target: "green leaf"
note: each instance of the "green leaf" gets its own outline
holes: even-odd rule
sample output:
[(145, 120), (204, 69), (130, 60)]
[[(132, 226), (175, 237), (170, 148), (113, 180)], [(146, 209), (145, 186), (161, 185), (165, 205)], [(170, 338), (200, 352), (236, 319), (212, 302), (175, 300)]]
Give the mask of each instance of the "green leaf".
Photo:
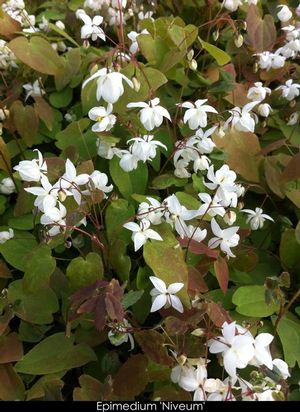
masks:
[(74, 336), (67, 338), (63, 332), (51, 335), (35, 346), (25, 355), (23, 359), (16, 364), (15, 367), (18, 372), (26, 374), (39, 375), (54, 373), (82, 366), (89, 362), (96, 360), (96, 356), (91, 348), (85, 344), (74, 345)]
[(49, 42), (43, 38), (39, 36), (32, 36), (28, 42), (27, 38), (22, 36), (23, 37), (18, 37), (10, 41), (7, 46), (11, 49), (18, 59), (33, 69), (44, 74), (55, 75), (59, 74), (64, 69), (63, 60), (59, 56), (54, 50)]
[[(58, 27), (54, 24), (50, 22), (48, 24), (49, 29), (50, 29), (56, 32), (61, 36), (68, 40), (70, 42), (76, 47), (80, 47), (78, 43), (76, 43), (76, 41), (63, 30)], [(75, 50), (77, 49), (73, 49), (71, 50)]]
[(52, 314), (58, 311), (59, 307), (56, 295), (51, 288), (43, 288), (34, 293), (27, 291), (23, 288), (23, 280), (16, 280), (9, 285), (8, 292), (8, 300), (13, 305), (15, 314), (20, 318), (28, 322), (38, 324), (48, 324), (53, 321)]
[(20, 271), (25, 271), (26, 269), (27, 260), (32, 250), (37, 244), (34, 236), (30, 233), (23, 231), (19, 232), (15, 231), (15, 237), (0, 245), (0, 252), (8, 263), (17, 269), (22, 270)]
[(72, 89), (70, 87), (66, 87), (65, 89), (51, 93), (49, 97), (49, 100), (52, 106), (59, 109), (62, 108), (67, 107), (70, 103), (72, 101), (73, 93)]
[(142, 295), (144, 294), (144, 290), (135, 291), (131, 290), (123, 296), (122, 303), (125, 309), (127, 309), (132, 306), (141, 299)]
[(21, 230), (29, 230), (33, 229), (34, 225), (33, 219), (33, 215), (31, 214), (27, 214), (25, 215), (14, 217), (12, 217), (8, 219), (8, 226), (14, 229)]
[(65, 62), (65, 68), (63, 72), (55, 77), (55, 85), (57, 90), (59, 91), (66, 87), (71, 81), (78, 72), (79, 72), (81, 64), (81, 56), (80, 49), (78, 48), (73, 48), (66, 53), (64, 54)]
[(152, 270), (156, 276), (164, 281), (168, 285), (175, 282), (180, 282), (184, 283), (184, 287), (179, 291), (178, 296), (187, 307), (190, 307), (190, 301), (187, 293), (188, 277), (188, 269), (184, 257), (183, 252), (178, 243), (168, 224), (162, 224), (164, 225), (155, 226), (155, 230), (160, 234), (164, 241), (148, 240), (144, 247), (144, 253), (143, 251), (144, 258), (147, 264)]
[(231, 57), (224, 51), (215, 46), (200, 39), (200, 42), (203, 48), (215, 59), (218, 64), (218, 65), (222, 66), (230, 62), (231, 61)]
[(124, 228), (123, 229), (123, 224), (135, 217), (135, 211), (132, 205), (129, 205), (125, 199), (118, 199), (111, 202), (109, 206), (107, 207), (105, 217), (105, 221), (107, 229), (107, 236), (110, 243), (117, 239), (121, 239), (127, 244), (130, 242), (131, 232)]
[(116, 239), (111, 245), (109, 249), (109, 261), (112, 267), (116, 272), (120, 280), (124, 282), (129, 279), (130, 272), (131, 268), (131, 261), (130, 257), (126, 255), (127, 243), (120, 239)]
[(265, 301), (265, 290), (263, 286), (255, 285), (247, 286), (239, 287), (233, 295), (232, 302), (237, 306), (236, 311), (241, 314), (245, 316), (256, 317), (266, 317), (271, 315), (279, 309), (279, 305), (272, 302), (268, 305)]
[(290, 367), (294, 367), (297, 361), (299, 367), (300, 365), (300, 323), (297, 317), (292, 314), (288, 312), (283, 318), (279, 321), (277, 329), (283, 348), (284, 358)]
[(27, 259), (25, 273), (23, 279), (23, 284), (24, 290), (31, 292), (38, 292), (41, 288), (49, 286), (50, 278), (51, 274), (55, 271), (56, 263), (55, 258), (52, 257), (51, 248), (47, 245), (41, 244), (32, 250)]
[(120, 159), (115, 156), (110, 160), (109, 164), (109, 168), (111, 176), (114, 182), (118, 188), (120, 192), (126, 199), (130, 199), (130, 198), (133, 193), (140, 194), (144, 194), (146, 189), (148, 177), (148, 169), (146, 164), (139, 162), (137, 169), (130, 172), (126, 172), (120, 167), (119, 163)]
[(56, 145), (59, 149), (65, 150), (71, 147), (75, 148), (79, 156), (79, 160), (89, 160), (93, 158), (96, 154), (96, 141), (95, 134), (90, 130), (86, 130), (90, 123), (90, 119), (83, 118), (78, 121), (74, 122), (69, 125), (62, 131), (57, 134), (56, 137), (57, 140)]
[(172, 174), (162, 174), (153, 179), (152, 184), (152, 188), (160, 190), (165, 189), (174, 185), (178, 187), (181, 187), (186, 185), (188, 180), (185, 178), (179, 178), (175, 176)]
[(282, 233), (279, 252), (280, 252), (280, 258), (283, 264), (288, 268), (300, 268), (300, 245), (297, 241), (296, 237), (296, 233), (294, 229), (287, 229)]
[(96, 280), (103, 278), (103, 265), (101, 257), (98, 253), (90, 252), (85, 258), (81, 257), (76, 258), (71, 261), (67, 268), (66, 275), (70, 283), (71, 290), (77, 290), (84, 287), (92, 284), (96, 282)]

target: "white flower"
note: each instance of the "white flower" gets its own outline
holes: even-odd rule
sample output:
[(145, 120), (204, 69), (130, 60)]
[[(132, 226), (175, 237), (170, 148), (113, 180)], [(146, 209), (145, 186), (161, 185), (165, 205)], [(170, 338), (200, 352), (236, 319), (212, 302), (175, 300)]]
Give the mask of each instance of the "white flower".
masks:
[(244, 209), (240, 211), (246, 213), (249, 215), (247, 219), (247, 223), (251, 222), (250, 223), (250, 226), (252, 230), (256, 230), (262, 228), (266, 219), (274, 222), (274, 220), (268, 215), (263, 213), (263, 210), (260, 208), (255, 208), (255, 211), (248, 209)]
[(115, 147), (115, 143), (108, 143), (103, 140), (99, 139), (98, 138), (96, 143), (97, 149), (97, 154), (101, 157), (107, 159), (112, 159), (114, 155), (117, 155), (118, 157), (122, 157), (122, 151), (119, 149)]
[(192, 225), (188, 225), (187, 228), (187, 237), (192, 239), (198, 242), (202, 242), (205, 238), (207, 235), (207, 231), (208, 230), (204, 229), (202, 231), (200, 227), (195, 227)]
[(8, 231), (1, 231), (0, 234), (0, 244), (4, 244), (7, 241), (13, 238), (14, 237), (14, 233), (13, 229), (9, 228), (11, 229), (8, 229)]
[(208, 343), (210, 353), (222, 353), (225, 371), (234, 379), (236, 376), (236, 368), (242, 369), (246, 367), (254, 355), (254, 345), (253, 347), (254, 340), (251, 334), (243, 332), (240, 334), (236, 334), (236, 323), (234, 322), (230, 323), (224, 322), (222, 329), (222, 335), (210, 340)]
[(174, 225), (176, 231), (182, 238), (188, 235), (188, 230), (185, 221), (190, 220), (200, 215), (198, 210), (187, 210), (186, 207), (182, 206), (177, 198), (175, 194), (174, 194), (165, 199), (164, 203), (169, 211), (166, 214), (166, 221), (173, 226)]
[(188, 123), (190, 129), (194, 130), (200, 127), (207, 127), (207, 113), (217, 113), (216, 109), (209, 105), (205, 105), (204, 103), (207, 102), (207, 99), (198, 99), (194, 104), (190, 102), (185, 102), (179, 105), (187, 110), (184, 115), (184, 123)]
[(224, 0), (222, 4), (222, 6), (228, 10), (228, 11), (233, 12), (237, 10), (239, 6), (241, 6), (243, 4), (241, 0)]
[[(111, 6), (118, 9), (119, 7), (119, 0), (111, 0)], [(122, 8), (125, 8), (127, 3), (127, 0), (120, 0), (120, 5), (121, 3)]]
[(129, 222), (124, 224), (123, 227), (133, 232), (132, 237), (132, 239), (134, 243), (134, 250), (136, 251), (139, 249), (146, 243), (147, 239), (151, 239), (158, 240), (162, 241), (163, 240), (159, 234), (153, 230), (148, 227), (150, 227), (150, 223), (148, 220), (144, 219), (139, 222), (139, 224), (133, 222)]
[(219, 186), (225, 188), (223, 189), (232, 188), (237, 177), (235, 172), (231, 170), (230, 170), (229, 166), (225, 164), (219, 169), (214, 173), (214, 166), (210, 167), (207, 174), (207, 178), (212, 182), (208, 183), (204, 182), (205, 186), (212, 190), (216, 189)]
[(59, 207), (50, 207), (45, 209), (45, 213), (41, 216), (40, 223), (43, 225), (54, 225), (48, 231), (49, 236), (55, 236), (61, 232), (62, 227), (66, 225), (65, 217), (67, 212), (65, 207), (59, 202)]
[(284, 56), (281, 56), (278, 52), (272, 53), (267, 51), (260, 53), (256, 55), (260, 57), (259, 58), (258, 64), (261, 69), (270, 70), (271, 68), (276, 69), (282, 68), (284, 65), (286, 60)]
[(151, 224), (156, 225), (160, 224), (161, 222), (162, 217), (163, 213), (163, 208), (160, 202), (155, 199), (151, 197), (147, 197), (147, 201), (150, 203), (144, 202), (143, 202), (139, 205), (137, 217), (139, 219), (145, 219), (149, 220)]
[(69, 158), (68, 160), (67, 158), (65, 166), (65, 173), (60, 179), (54, 186), (57, 189), (65, 190), (69, 190), (72, 194), (74, 198), (79, 206), (81, 202), (81, 192), (79, 186), (87, 184), (89, 181), (89, 174), (81, 174), (77, 176), (76, 168)]
[(133, 143), (130, 147), (130, 152), (140, 160), (144, 161), (145, 162), (152, 159), (156, 157), (156, 151), (158, 146), (163, 148), (167, 151), (167, 147), (164, 144), (157, 140), (153, 140), (154, 136), (152, 135), (145, 135), (142, 137), (136, 137), (129, 140), (128, 139), (128, 144), (129, 142), (133, 142)]
[(131, 325), (125, 318), (121, 323), (116, 324), (112, 324), (111, 328), (113, 329), (108, 332), (108, 338), (113, 346), (118, 346), (129, 341), (131, 345), (131, 350), (133, 350), (134, 346), (134, 340), (132, 334), (127, 330), (133, 327)]
[(256, 101), (247, 104), (242, 108), (236, 107), (228, 112), (231, 113), (231, 117), (225, 122), (224, 127), (227, 128), (230, 123), (232, 127), (239, 131), (244, 132), (254, 132), (255, 128), (256, 121), (256, 115), (249, 112), (260, 102)]
[(215, 144), (209, 136), (210, 136), (214, 133), (218, 126), (214, 126), (204, 131), (201, 128), (196, 131), (195, 136), (191, 137), (189, 140), (196, 145), (197, 149), (203, 154), (209, 154), (212, 152), (216, 145)]
[(222, 217), (225, 215), (225, 209), (219, 204), (220, 200), (215, 196), (213, 199), (209, 194), (205, 193), (199, 193), (198, 196), (203, 203), (200, 207), (199, 209), (199, 213), (201, 216), (205, 214), (207, 214), (212, 217), (218, 215)]
[(172, 307), (181, 313), (183, 313), (184, 309), (182, 304), (180, 300), (176, 295), (184, 286), (184, 284), (179, 282), (171, 284), (167, 287), (164, 281), (154, 276), (150, 276), (150, 280), (154, 286), (150, 293), (152, 297), (153, 301), (150, 312), (154, 312), (159, 310), (164, 307)]
[(37, 151), (38, 155), (38, 159), (20, 161), (18, 165), (14, 167), (14, 170), (18, 171), (22, 180), (24, 181), (31, 182), (39, 182), (44, 173), (47, 173), (47, 165), (43, 158), (42, 154), (41, 153), (38, 149), (34, 149), (34, 151)]
[(41, 96), (45, 94), (45, 92), (40, 86), (39, 80), (36, 80), (32, 83), (28, 83), (23, 85), (23, 87), (26, 91), (25, 102), (30, 96), (34, 97)]
[(207, 371), (206, 366), (202, 365), (198, 365), (197, 368), (186, 368), (181, 376), (179, 384), (184, 390), (190, 392), (194, 392), (193, 401), (201, 401), (206, 400), (205, 385), (207, 381)]
[[(107, 186), (108, 180), (108, 178), (106, 174), (101, 172), (97, 170), (96, 170), (89, 176), (89, 180), (88, 184), (90, 191), (97, 189), (103, 192), (104, 193), (108, 193), (112, 191), (113, 189), (113, 185), (111, 185)], [(107, 197), (105, 194), (105, 198)], [(85, 192), (82, 193), (85, 194)]]
[(254, 343), (255, 352), (254, 355), (254, 359), (251, 360), (250, 364), (257, 366), (264, 365), (268, 367), (268, 368), (272, 370), (273, 368), (272, 358), (269, 347), (270, 344), (274, 338), (275, 337), (268, 333), (261, 333), (256, 336)]
[(292, 126), (297, 124), (299, 120), (299, 113), (297, 112), (295, 112), (291, 114), (287, 123), (287, 125)]
[(142, 107), (142, 110), (140, 112), (140, 120), (146, 130), (150, 131), (154, 129), (155, 127), (159, 127), (162, 123), (164, 117), (171, 121), (170, 115), (166, 109), (159, 105), (160, 101), (160, 98), (155, 98), (148, 103), (144, 102), (135, 102), (127, 104), (128, 109), (129, 108)]
[(123, 150), (122, 152), (122, 156), (119, 163), (120, 166), (124, 171), (129, 172), (136, 169), (138, 166), (138, 162), (140, 159), (139, 157), (126, 150)]
[(222, 251), (227, 255), (231, 257), (235, 257), (231, 250), (232, 247), (236, 247), (238, 245), (240, 237), (237, 233), (240, 227), (236, 226), (232, 227), (222, 230), (214, 218), (213, 218), (211, 222), (211, 228), (213, 233), (216, 237), (211, 238), (208, 243), (208, 247), (213, 248), (213, 249), (219, 246)]
[(264, 117), (268, 117), (269, 116), (271, 111), (272, 111), (272, 109), (270, 105), (266, 103), (262, 103), (264, 104), (260, 104), (257, 108), (257, 110), (260, 116)]
[(256, 101), (260, 101), (264, 100), (267, 96), (269, 94), (271, 94), (271, 89), (267, 87), (264, 87), (262, 83), (260, 82), (256, 82), (253, 87), (252, 87), (248, 90), (247, 97), (249, 100)]
[(16, 188), (14, 182), (10, 177), (6, 177), (5, 179), (4, 177), (0, 183), (0, 193), (7, 194), (7, 195), (12, 194), (15, 190)]
[(34, 202), (34, 205), (39, 208), (40, 211), (44, 212), (46, 208), (51, 208), (55, 207), (57, 202), (58, 196), (58, 189), (54, 189), (53, 187), (46, 176), (42, 176), (40, 181), (42, 186), (40, 187), (32, 187), (23, 189), (25, 190), (25, 191), (34, 195), (37, 196)]
[(294, 84), (292, 79), (286, 81), (285, 85), (283, 85), (279, 86), (276, 90), (281, 90), (282, 92), (282, 97), (288, 100), (288, 101), (292, 101), (295, 98), (299, 96), (299, 94), (300, 84), (295, 83)]
[(276, 7), (281, 7), (281, 9), (277, 14), (278, 19), (282, 22), (286, 22), (290, 20), (291, 19), (293, 15), (288, 6), (284, 5), (279, 5)]
[(95, 132), (100, 132), (107, 131), (111, 130), (114, 125), (116, 122), (116, 116), (112, 114), (113, 106), (109, 103), (106, 110), (104, 106), (96, 107), (90, 109), (88, 115), (90, 119), (97, 122), (97, 123), (92, 126), (92, 131)]
[[(285, 361), (276, 358), (276, 359), (273, 360), (273, 367), (274, 365), (276, 370), (277, 369), (279, 373), (285, 381), (288, 377), (290, 377), (291, 376), (289, 372), (287, 363)], [(270, 369), (272, 369), (271, 367)]]
[(108, 103), (114, 104), (124, 92), (124, 88), (121, 80), (125, 80), (128, 85), (133, 89), (133, 84), (126, 76), (121, 73), (117, 72), (113, 72), (109, 69), (104, 68), (99, 70), (86, 80), (83, 82), (82, 87), (83, 88), (92, 80), (98, 78), (97, 82), (97, 86), (96, 97), (98, 101), (102, 98)]
[(299, 17), (300, 15), (300, 4), (299, 4), (295, 11), (296, 11), (297, 16)]
[(84, 8), (85, 7), (92, 9), (93, 11), (97, 11), (101, 9), (104, 5), (107, 6), (109, 6), (110, 2), (110, 0), (85, 0), (84, 4)]
[(153, 11), (148, 11), (144, 13), (145, 12), (141, 11), (138, 14), (138, 19), (140, 20), (149, 19), (153, 20), (152, 15), (153, 15)]
[(83, 13), (79, 13), (78, 16), (84, 23), (84, 24), (81, 29), (81, 38), (83, 39), (87, 39), (91, 37), (92, 41), (96, 41), (98, 37), (105, 41), (106, 39), (104, 32), (99, 26), (101, 25), (103, 21), (103, 17), (98, 15), (99, 16), (95, 16), (92, 20), (87, 14)]
[(132, 44), (130, 46), (129, 51), (133, 54), (137, 53), (137, 52), (139, 49), (138, 43), (137, 40), (136, 40), (139, 35), (144, 34), (150, 34), (146, 28), (139, 33), (135, 31), (133, 31), (129, 32), (127, 36), (131, 40)]
[(260, 393), (257, 393), (255, 394), (258, 401), (275, 401), (275, 398), (273, 396), (273, 392), (274, 394), (277, 392), (271, 389), (267, 389)]

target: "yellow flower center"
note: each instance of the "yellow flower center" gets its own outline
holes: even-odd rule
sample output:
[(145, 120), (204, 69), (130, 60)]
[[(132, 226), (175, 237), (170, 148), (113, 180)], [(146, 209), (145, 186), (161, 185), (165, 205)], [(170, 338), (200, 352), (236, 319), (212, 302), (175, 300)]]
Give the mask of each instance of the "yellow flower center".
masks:
[(103, 117), (99, 116), (95, 119), (99, 122), (101, 122), (103, 119)]

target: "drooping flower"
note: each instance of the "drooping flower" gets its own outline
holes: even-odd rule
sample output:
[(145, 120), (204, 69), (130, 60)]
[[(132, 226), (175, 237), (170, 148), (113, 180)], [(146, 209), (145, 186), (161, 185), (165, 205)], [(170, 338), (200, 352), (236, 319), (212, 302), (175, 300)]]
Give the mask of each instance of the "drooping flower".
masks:
[(25, 191), (34, 195), (37, 196), (34, 202), (34, 206), (38, 207), (40, 211), (44, 212), (46, 208), (50, 208), (55, 207), (58, 199), (58, 189), (53, 187), (46, 176), (42, 176), (40, 182), (41, 182), (41, 186), (37, 187), (31, 187), (23, 189), (25, 190)]
[(244, 132), (254, 132), (255, 128), (256, 120), (256, 115), (250, 111), (260, 102), (256, 101), (247, 104), (242, 108), (236, 107), (229, 111), (231, 115), (224, 124), (224, 129), (228, 128), (229, 124), (234, 128), (239, 131)]
[(61, 232), (66, 224), (65, 218), (67, 213), (67, 211), (65, 207), (62, 203), (59, 202), (58, 207), (50, 207), (45, 209), (45, 212), (41, 217), (40, 221), (42, 225), (49, 226), (47, 225), (52, 226), (48, 231), (49, 236), (55, 236)]
[(96, 170), (92, 172), (92, 173), (89, 177), (88, 188), (89, 186), (89, 191), (86, 191), (89, 193), (83, 192), (83, 194), (89, 194), (90, 190), (91, 192), (96, 189), (102, 191), (104, 194), (105, 199), (106, 197), (106, 193), (110, 193), (113, 189), (113, 185), (107, 185), (108, 183), (108, 176), (104, 173), (99, 172), (101, 171)]
[(242, 369), (245, 368), (253, 357), (255, 352), (253, 344), (254, 343), (254, 339), (250, 333), (237, 333), (236, 322), (232, 322), (230, 323), (224, 322), (222, 329), (222, 335), (210, 340), (208, 343), (210, 353), (216, 354), (217, 353), (221, 353), (223, 357), (224, 367), (226, 371), (232, 378), (236, 378), (236, 368)]
[(242, 4), (242, 0), (224, 0), (222, 4), (222, 6), (228, 10), (228, 11), (233, 12), (237, 10), (243, 3)]
[(157, 200), (151, 197), (147, 197), (147, 202), (144, 202), (140, 203), (138, 210), (137, 218), (140, 219), (145, 219), (149, 220), (151, 224), (156, 225), (160, 224), (162, 219), (163, 213), (163, 208), (160, 202)]
[(260, 116), (264, 117), (268, 117), (270, 114), (272, 110), (271, 106), (270, 105), (266, 103), (262, 103), (257, 107), (257, 111)]
[(104, 41), (105, 41), (106, 37), (104, 31), (99, 27), (102, 23), (103, 21), (103, 17), (98, 15), (92, 18), (85, 13), (79, 13), (78, 16), (84, 23), (84, 24), (81, 28), (81, 38), (83, 39), (87, 39), (91, 37), (92, 41), (96, 41), (98, 37)]
[(149, 101), (149, 103), (143, 102), (135, 102), (127, 104), (127, 108), (132, 108), (141, 107), (142, 109), (140, 112), (140, 120), (146, 130), (150, 131), (154, 129), (155, 127), (159, 127), (162, 123), (164, 117), (171, 121), (170, 115), (167, 110), (163, 107), (159, 105), (160, 101), (159, 97)]
[(0, 231), (0, 244), (4, 244), (7, 241), (13, 238), (14, 237), (14, 233), (13, 229), (9, 228), (8, 231)]
[(134, 155), (140, 160), (144, 162), (148, 160), (154, 159), (156, 157), (156, 153), (157, 147), (161, 147), (166, 150), (167, 150), (167, 148), (164, 144), (157, 140), (154, 140), (154, 136), (152, 135), (144, 135), (143, 137), (139, 136), (128, 140), (128, 143), (133, 141), (133, 143), (130, 147), (130, 152)]
[(14, 182), (10, 177), (6, 177), (5, 179), (4, 177), (0, 183), (0, 193), (8, 195), (12, 194), (16, 189)]
[(20, 161), (18, 165), (14, 167), (14, 170), (18, 171), (22, 180), (28, 182), (36, 182), (40, 181), (41, 177), (45, 174), (47, 173), (47, 165), (43, 158), (42, 154), (41, 153), (38, 149), (34, 149), (34, 151), (37, 151), (38, 155), (38, 159), (36, 159)]
[(150, 276), (150, 280), (154, 286), (150, 293), (153, 299), (152, 308), (151, 306), (150, 312), (154, 312), (159, 310), (164, 307), (172, 307), (181, 313), (184, 311), (183, 306), (180, 300), (176, 295), (184, 286), (184, 284), (179, 282), (171, 284), (167, 287), (164, 281), (154, 276)]
[(262, 209), (257, 207), (254, 211), (250, 209), (244, 209), (240, 211), (246, 213), (249, 215), (247, 219), (247, 223), (250, 223), (251, 229), (254, 230), (261, 229), (263, 226), (266, 219), (274, 222), (273, 218), (266, 214), (264, 214)]
[(288, 6), (284, 5), (280, 5), (276, 6), (281, 8), (280, 10), (277, 14), (278, 19), (282, 22), (286, 22), (290, 20), (291, 19), (293, 15), (291, 11)]
[(280, 359), (276, 358), (277, 359), (273, 359), (272, 363), (275, 368), (275, 371), (276, 369), (284, 380), (291, 376), (288, 369), (288, 364), (284, 361)]
[(128, 319), (122, 319), (124, 320), (120, 323), (115, 324), (115, 323), (112, 324), (112, 328), (108, 333), (108, 338), (112, 345), (117, 346), (118, 346), (124, 343), (130, 342), (131, 348), (130, 350), (133, 350), (134, 346), (134, 339), (132, 334), (128, 331), (132, 328), (131, 324), (126, 320)]
[(81, 191), (79, 186), (86, 185), (89, 181), (89, 175), (84, 173), (78, 175), (75, 167), (71, 160), (67, 158), (65, 166), (65, 172), (59, 180), (54, 186), (57, 190), (69, 190), (73, 196), (78, 205), (81, 203)]
[(264, 87), (262, 82), (256, 82), (253, 87), (252, 87), (248, 90), (247, 97), (249, 100), (256, 101), (260, 101), (264, 100), (267, 96), (269, 94), (271, 94), (271, 89), (267, 87)]
[(30, 96), (35, 97), (41, 96), (45, 94), (45, 91), (41, 88), (39, 80), (38, 79), (31, 83), (27, 83), (23, 85), (23, 87), (26, 91), (25, 102)]
[(217, 113), (216, 109), (210, 105), (206, 105), (207, 99), (200, 99), (195, 101), (195, 103), (187, 102), (180, 104), (181, 107), (189, 109), (185, 112), (183, 122), (189, 124), (190, 129), (194, 130), (200, 127), (207, 127), (207, 113)]
[(133, 87), (133, 83), (126, 76), (121, 73), (113, 71), (109, 69), (104, 68), (99, 70), (83, 82), (82, 87), (83, 88), (91, 81), (97, 78), (97, 84), (96, 97), (98, 101), (102, 98), (108, 103), (114, 104), (124, 93), (124, 88), (122, 83), (123, 79), (132, 89)]
[(142, 34), (149, 34), (148, 30), (147, 29), (143, 29), (140, 33), (133, 31), (129, 32), (127, 36), (131, 41), (132, 42), (129, 48), (129, 50), (132, 54), (136, 54), (139, 49), (139, 46), (137, 41), (137, 37)]
[(134, 243), (134, 250), (136, 251), (140, 249), (146, 242), (149, 239), (159, 240), (161, 241), (163, 240), (159, 234), (155, 231), (152, 229), (150, 229), (150, 223), (147, 219), (143, 219), (138, 224), (134, 222), (129, 222), (124, 224), (123, 227), (133, 232), (132, 235), (132, 239)]
[(213, 249), (219, 246), (222, 251), (227, 255), (231, 257), (235, 257), (231, 250), (232, 247), (236, 247), (238, 245), (240, 237), (237, 233), (240, 227), (236, 226), (225, 229), (221, 229), (214, 217), (211, 222), (211, 227), (212, 231), (215, 236), (208, 241), (208, 246)]
[(91, 120), (96, 121), (96, 122), (92, 127), (92, 131), (95, 132), (100, 132), (107, 131), (111, 130), (114, 125), (116, 122), (116, 117), (113, 113), (112, 115), (113, 108), (112, 104), (109, 103), (106, 110), (103, 106), (91, 108), (88, 114), (88, 115)]
[(295, 83), (294, 84), (292, 79), (286, 80), (285, 85), (283, 85), (279, 86), (276, 90), (281, 90), (281, 94), (283, 98), (287, 99), (288, 101), (292, 101), (294, 98), (298, 97), (300, 93), (299, 88), (300, 90), (300, 84)]

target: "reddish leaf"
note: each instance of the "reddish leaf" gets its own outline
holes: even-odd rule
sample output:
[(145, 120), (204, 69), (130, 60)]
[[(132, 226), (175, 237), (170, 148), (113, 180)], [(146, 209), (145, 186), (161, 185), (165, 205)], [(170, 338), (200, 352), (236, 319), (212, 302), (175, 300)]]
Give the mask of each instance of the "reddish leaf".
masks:
[(272, 50), (277, 38), (276, 29), (272, 15), (265, 15), (263, 20), (261, 17), (257, 6), (251, 5), (250, 6), (247, 13), (247, 35), (245, 40), (246, 44), (250, 47), (253, 52), (262, 52), (266, 50)]
[(73, 400), (76, 401), (97, 401), (102, 400), (102, 390), (103, 384), (99, 381), (93, 377), (88, 375), (81, 375), (79, 378), (80, 388), (78, 387), (74, 388), (73, 395)]
[(124, 318), (125, 312), (124, 314), (124, 309), (120, 300), (110, 293), (106, 293), (105, 300), (106, 310), (109, 317), (112, 321), (122, 321)]
[(124, 400), (132, 400), (143, 391), (149, 381), (147, 367), (148, 363), (147, 356), (139, 354), (131, 357), (123, 364), (117, 373), (115, 377), (113, 385), (114, 393), (119, 399)]
[(23, 356), (23, 347), (21, 342), (18, 338), (18, 336), (15, 332), (5, 336), (0, 337), (0, 364), (19, 361)]
[(25, 388), (23, 383), (21, 379), (14, 369), (9, 363), (5, 365), (0, 365), (0, 400), (6, 401), (10, 401), (23, 400), (25, 396)]
[(226, 260), (222, 257), (218, 257), (218, 258), (214, 263), (214, 268), (217, 279), (221, 289), (222, 289), (223, 293), (226, 294), (228, 286), (229, 278), (229, 273), (228, 266)]
[(5, 262), (2, 260), (0, 260), (0, 278), (4, 278), (7, 279), (12, 277), (11, 273)]
[(249, 251), (244, 251), (240, 253), (238, 253), (236, 257), (233, 261), (233, 265), (236, 270), (243, 272), (249, 272), (254, 269), (258, 261), (258, 257), (256, 253), (251, 250), (247, 250)]
[(58, 179), (64, 172), (65, 167), (65, 163), (64, 159), (57, 157), (50, 157), (45, 159), (47, 166), (47, 176), (50, 182), (53, 182), (58, 180)]
[(135, 339), (142, 349), (145, 354), (153, 361), (160, 364), (168, 365), (172, 365), (174, 361), (172, 357), (168, 355), (166, 347), (164, 346), (165, 342), (163, 335), (156, 331), (152, 330), (147, 330), (145, 331), (141, 331), (134, 334)]
[(34, 108), (38, 116), (45, 124), (47, 128), (48, 128), (51, 132), (54, 119), (54, 114), (53, 110), (50, 105), (46, 102), (46, 100), (39, 96), (35, 96), (37, 97), (34, 97), (35, 102), (34, 104)]
[(207, 313), (209, 317), (212, 321), (217, 327), (222, 327), (223, 323), (226, 321), (230, 323), (232, 321), (229, 315), (225, 309), (224, 309), (218, 304), (214, 302), (209, 302), (207, 306)]
[(98, 296), (97, 303), (95, 310), (95, 326), (98, 331), (100, 331), (104, 329), (106, 322), (106, 314), (105, 301), (103, 296), (99, 297)]
[(122, 300), (123, 296), (123, 290), (120, 285), (118, 281), (119, 280), (114, 279), (113, 278), (107, 287), (106, 290), (111, 293), (114, 297), (120, 301)]
[(191, 266), (189, 266), (189, 268), (188, 291), (189, 295), (193, 295), (194, 296), (198, 293), (204, 293), (208, 291), (208, 288), (204, 279), (202, 273), (195, 268)]
[(293, 156), (292, 158), (287, 165), (282, 174), (282, 180), (284, 181), (288, 181), (297, 180), (299, 177), (300, 179), (300, 152)]
[(184, 333), (188, 330), (188, 323), (184, 320), (182, 320), (172, 316), (170, 316), (165, 319), (165, 323), (166, 329), (168, 334), (172, 336), (185, 334)]
[(9, 151), (8, 150), (6, 144), (1, 136), (0, 137), (0, 169), (10, 173), (11, 169), (11, 164)]
[(157, 401), (190, 401), (192, 400), (191, 395), (189, 392), (185, 391), (177, 386), (171, 385), (166, 385), (154, 391), (153, 399)]
[(15, 126), (19, 134), (23, 139), (28, 147), (30, 147), (34, 144), (36, 135), (38, 130), (39, 120), (37, 115), (33, 107), (29, 105), (25, 106), (19, 101), (15, 101), (11, 107), (11, 112)]
[(203, 242), (197, 242), (196, 240), (185, 237), (186, 238), (178, 238), (181, 247), (188, 247), (188, 248), (192, 253), (197, 254), (204, 254), (210, 257), (217, 258), (219, 254), (219, 252), (210, 248), (202, 243)]
[(13, 19), (7, 14), (5, 13), (1, 10), (0, 21), (0, 35), (5, 37), (9, 39), (11, 39), (16, 32), (20, 32), (21, 30), (21, 26), (19, 22)]
[(287, 139), (281, 139), (272, 143), (271, 143), (262, 149), (258, 154), (265, 155), (280, 148), (285, 144), (286, 140)]

